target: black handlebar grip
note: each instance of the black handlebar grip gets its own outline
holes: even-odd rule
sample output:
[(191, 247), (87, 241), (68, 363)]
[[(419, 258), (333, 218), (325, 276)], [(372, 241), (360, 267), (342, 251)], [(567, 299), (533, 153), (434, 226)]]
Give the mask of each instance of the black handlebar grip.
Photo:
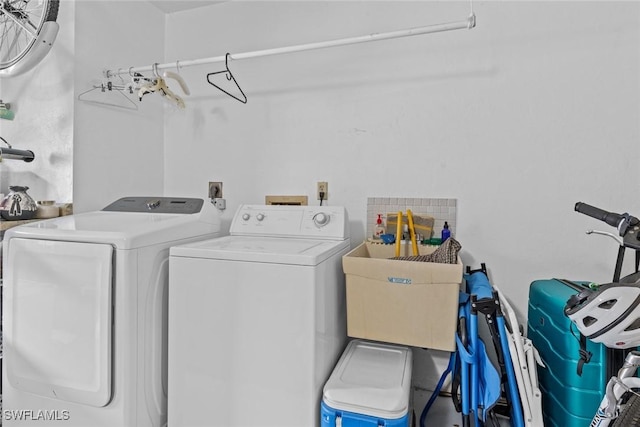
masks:
[(578, 201), (575, 205), (575, 211), (586, 215), (602, 221), (613, 227), (617, 227), (620, 222), (623, 218), (620, 214), (608, 212), (601, 209)]

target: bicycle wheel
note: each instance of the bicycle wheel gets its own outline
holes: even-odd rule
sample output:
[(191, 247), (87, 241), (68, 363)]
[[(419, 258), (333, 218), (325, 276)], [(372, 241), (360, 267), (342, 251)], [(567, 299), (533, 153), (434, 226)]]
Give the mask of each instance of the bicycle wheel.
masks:
[(27, 71), (32, 68), (44, 58), (49, 51), (55, 39), (59, 27), (56, 22), (59, 6), (59, 0), (0, 0), (0, 75), (16, 75)]
[(619, 416), (609, 425), (612, 427), (640, 427), (640, 397), (639, 395), (629, 392), (623, 395), (623, 403), (621, 407)]

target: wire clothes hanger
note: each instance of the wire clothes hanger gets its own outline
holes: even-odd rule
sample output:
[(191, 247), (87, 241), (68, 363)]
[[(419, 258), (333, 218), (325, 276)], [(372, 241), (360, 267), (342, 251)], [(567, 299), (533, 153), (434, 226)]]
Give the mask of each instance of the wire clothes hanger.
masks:
[[(226, 94), (239, 101), (245, 104), (247, 103), (247, 98), (231, 72), (228, 66), (228, 60), (230, 56), (230, 53), (226, 53), (225, 60), (225, 66), (226, 70), (211, 73), (207, 74), (207, 79), (208, 83), (215, 87)], [(210, 80), (210, 77), (214, 75), (222, 74), (226, 74), (227, 81), (233, 81), (233, 82), (242, 95), (243, 98), (240, 98), (217, 85)]]
[[(126, 91), (132, 94), (133, 92), (131, 88), (124, 84), (124, 79), (122, 85), (116, 85), (110, 80), (99, 85), (95, 85), (90, 89), (83, 92), (78, 95), (77, 99), (87, 102), (97, 104), (116, 107), (133, 110), (138, 110), (138, 106), (124, 93)], [(117, 92), (122, 96), (109, 99), (107, 94), (114, 93)], [(93, 95), (98, 88), (103, 95), (95, 96)]]

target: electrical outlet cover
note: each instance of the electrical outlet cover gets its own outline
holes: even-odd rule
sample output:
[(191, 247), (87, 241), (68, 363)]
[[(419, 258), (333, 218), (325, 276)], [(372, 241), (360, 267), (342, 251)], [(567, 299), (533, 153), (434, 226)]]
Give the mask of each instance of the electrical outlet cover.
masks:
[(209, 198), (212, 199), (222, 198), (223, 196), (222, 188), (223, 184), (222, 182), (209, 182)]
[(324, 195), (323, 200), (328, 200), (328, 194), (329, 196), (328, 189), (328, 182), (324, 182), (321, 181), (317, 182), (317, 200), (320, 200), (320, 192), (324, 192)]

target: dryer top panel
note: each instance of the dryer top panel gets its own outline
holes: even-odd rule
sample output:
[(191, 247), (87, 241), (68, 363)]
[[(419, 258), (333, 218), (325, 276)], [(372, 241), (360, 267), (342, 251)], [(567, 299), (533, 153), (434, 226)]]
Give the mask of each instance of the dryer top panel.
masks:
[[(84, 242), (105, 243), (111, 244), (120, 249), (132, 249), (156, 244), (176, 241), (211, 234), (212, 238), (220, 233), (221, 227), (220, 212), (208, 203), (203, 203), (197, 213), (159, 213), (155, 211), (135, 212), (106, 210), (76, 214), (25, 224), (12, 228), (5, 233), (5, 241), (14, 237), (37, 239)], [(145, 200), (165, 200), (162, 198), (145, 198)]]
[(112, 203), (103, 209), (103, 211), (132, 212), (174, 213), (175, 214), (192, 214), (200, 212), (204, 203), (203, 199), (191, 198), (148, 197), (124, 197)]

